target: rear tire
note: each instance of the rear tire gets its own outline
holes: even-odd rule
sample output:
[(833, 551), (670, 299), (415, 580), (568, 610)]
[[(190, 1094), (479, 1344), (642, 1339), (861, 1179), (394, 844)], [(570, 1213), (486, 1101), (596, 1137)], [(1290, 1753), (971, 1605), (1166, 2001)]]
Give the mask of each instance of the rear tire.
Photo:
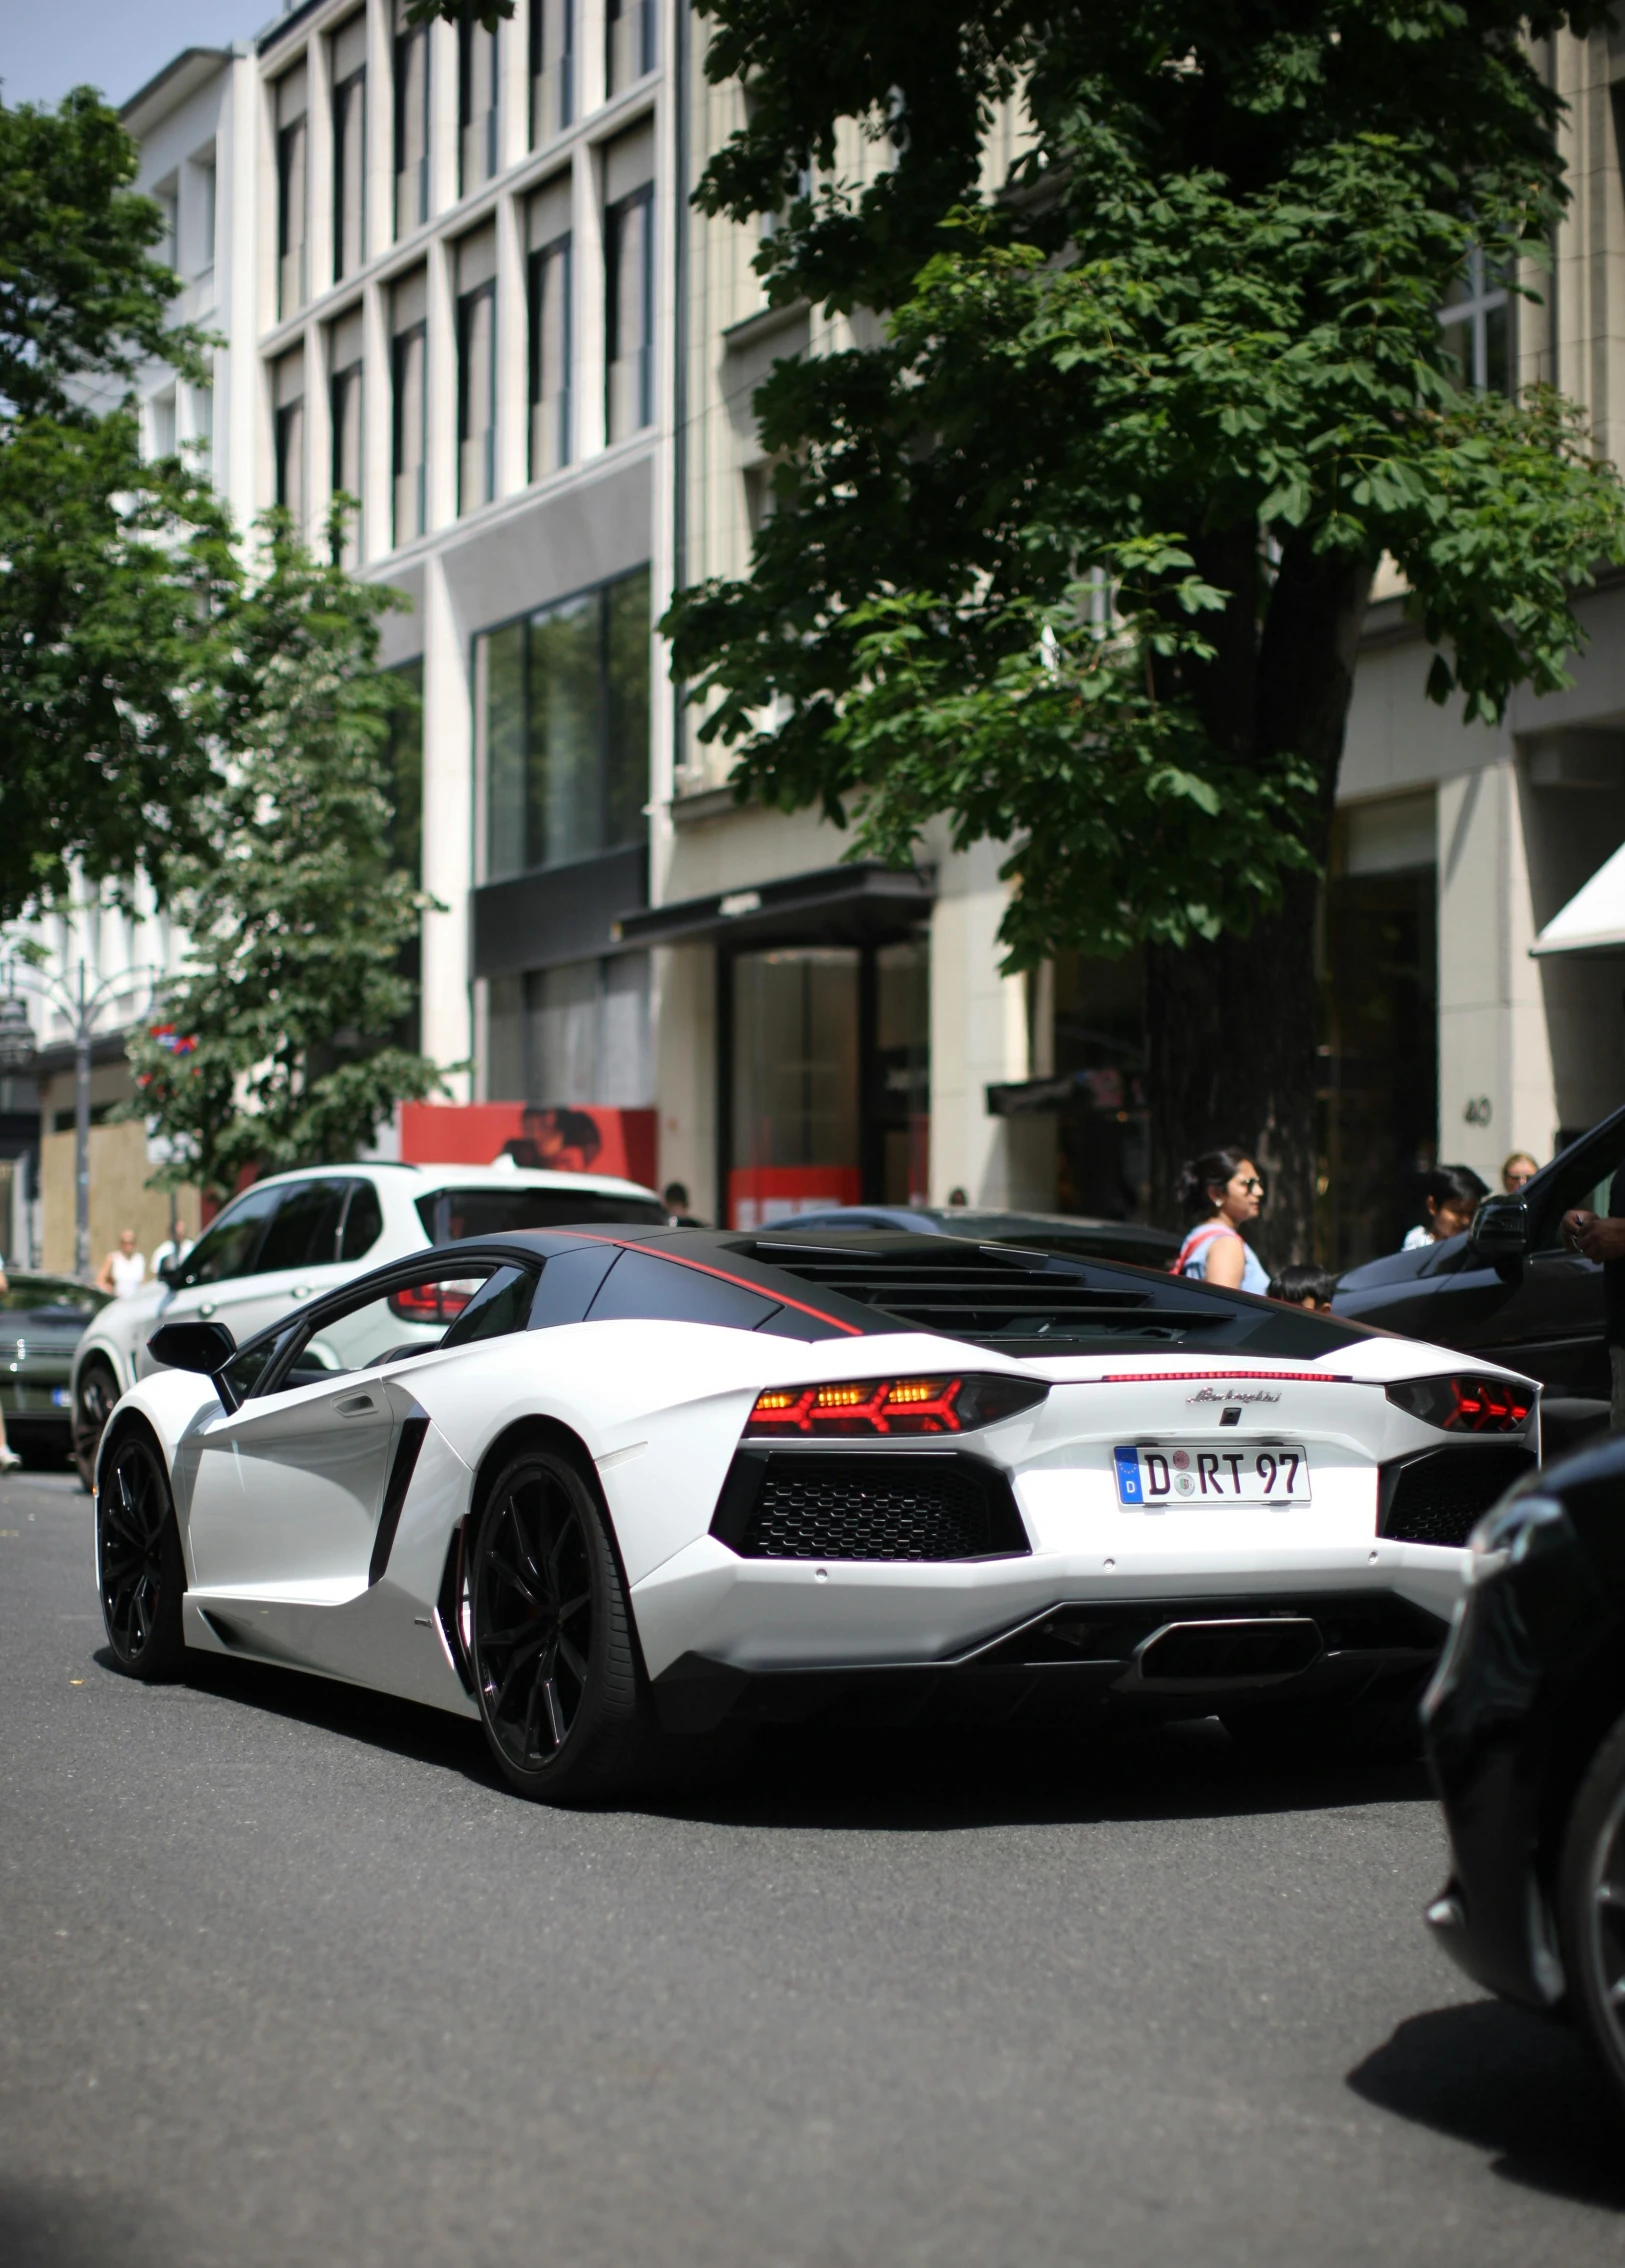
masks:
[(72, 1426), (72, 1455), (85, 1493), (95, 1489), (97, 1459), (103, 1432), (120, 1393), (115, 1376), (105, 1359), (93, 1356), (84, 1364), (75, 1387)]
[(96, 1515), (98, 1578), (104, 1624), (115, 1665), (122, 1673), (151, 1682), (171, 1678), (179, 1672), (185, 1653), (181, 1604), (186, 1585), (184, 1564), (170, 1487), (161, 1457), (148, 1435), (131, 1427), (111, 1448), (98, 1497)]
[(1625, 1718), (1619, 1719), (1598, 1750), (1577, 1794), (1564, 1837), (1558, 1876), (1557, 1923), (1570, 2004), (1625, 2106)]
[(521, 1453), (499, 1473), (478, 1520), (467, 1576), (468, 1655), (481, 1717), (492, 1754), (511, 1788), (534, 1801), (569, 1803), (603, 1800), (625, 1787), (643, 1756), (647, 1715), (625, 1589), (595, 1484), (570, 1455), (539, 1445)]

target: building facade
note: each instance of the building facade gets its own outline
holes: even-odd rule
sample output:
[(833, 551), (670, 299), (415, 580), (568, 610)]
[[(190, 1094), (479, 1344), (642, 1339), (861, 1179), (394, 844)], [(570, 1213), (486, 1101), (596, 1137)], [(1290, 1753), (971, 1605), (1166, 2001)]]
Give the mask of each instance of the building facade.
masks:
[[(1001, 976), (996, 934), (1007, 901), (993, 847), (957, 856), (936, 836), (902, 875), (847, 863), (843, 836), (816, 817), (740, 808), (672, 686), (655, 626), (675, 587), (743, 569), (772, 492), (751, 396), (777, 358), (838, 350), (852, 326), (808, 307), (767, 309), (752, 263), (759, 232), (695, 214), (687, 199), (704, 161), (743, 117), (744, 90), (704, 78), (706, 27), (681, 0), (526, 0), (497, 28), (409, 25), (400, 0), (308, 0), (240, 49), (187, 51), (125, 107), (147, 189), (169, 214), (182, 313), (219, 334), (212, 386), (191, 389), (157, 368), (142, 381), (149, 446), (204, 450), (241, 525), (276, 503), (322, 543), (335, 497), (355, 500), (335, 537), (354, 569), (399, 591), (384, 657), (421, 691), (421, 738), (401, 755), (401, 794), (421, 812), (422, 1034), (458, 1101), (656, 1111), (659, 1168), (704, 1216), (750, 1226), (812, 1203), (919, 1199), (1122, 1212), (1145, 1202), (1142, 993), (1136, 964), (1063, 960), (1025, 980)], [(1322, 927), (1324, 1256), (1346, 1262), (1398, 1241), (1415, 1170), (1440, 1156), (1494, 1172), (1514, 1146), (1538, 1156), (1622, 1098), (1625, 950), (1535, 961), (1527, 948), (1550, 917), (1625, 839), (1625, 580), (1588, 593), (1571, 691), (1513, 703), (1501, 728), (1468, 727), (1423, 699), (1428, 654), (1381, 583), (1362, 645)], [(1615, 116), (1625, 45), (1602, 32), (1540, 55), (1571, 107), (1564, 131), (1574, 201), (1530, 300), (1475, 266), (1442, 317), (1477, 384), (1554, 381), (1586, 405), (1604, 450), (1625, 450), (1625, 200)], [(124, 1091), (118, 1037), (179, 947), (153, 909), (134, 923), (90, 903), (46, 929), (63, 974), (83, 963), (106, 989), (97, 1107)], [(43, 1125), (61, 1125), (63, 1025), (47, 1019)], [(1003, 121), (987, 152), (990, 183), (1015, 154)], [(852, 173), (881, 161), (855, 136), (840, 155)]]

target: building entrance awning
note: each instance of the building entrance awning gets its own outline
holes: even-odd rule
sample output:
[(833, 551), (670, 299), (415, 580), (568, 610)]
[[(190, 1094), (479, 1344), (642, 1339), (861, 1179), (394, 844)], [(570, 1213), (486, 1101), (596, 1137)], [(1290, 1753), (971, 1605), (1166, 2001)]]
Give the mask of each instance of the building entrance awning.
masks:
[(929, 918), (936, 896), (934, 869), (892, 870), (871, 862), (842, 865), (625, 914), (615, 926), (617, 940), (626, 945), (661, 945), (685, 943), (865, 943), (905, 933)]
[(1621, 847), (1544, 927), (1529, 950), (1534, 956), (1625, 948), (1625, 846)]

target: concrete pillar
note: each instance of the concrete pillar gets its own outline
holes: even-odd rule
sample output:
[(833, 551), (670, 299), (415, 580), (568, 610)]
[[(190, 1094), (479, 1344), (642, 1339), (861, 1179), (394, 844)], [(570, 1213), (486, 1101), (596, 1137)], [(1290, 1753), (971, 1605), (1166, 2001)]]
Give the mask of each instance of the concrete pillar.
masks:
[(945, 857), (939, 868), (939, 895), (931, 933), (931, 1196), (940, 1205), (956, 1185), (978, 1206), (1049, 1206), (1053, 1201), (1053, 1121), (992, 1118), (985, 1109), (985, 1088), (992, 1083), (1020, 1080), (1030, 1075), (1025, 981), (1000, 975), (997, 932), (1008, 897), (998, 878), (1001, 847), (983, 842), (961, 857)]
[[(443, 1065), (467, 1060), (473, 1051), (468, 954), (469, 894), (472, 870), (472, 722), (467, 646), (449, 594), (441, 555), (430, 553), (424, 569), (424, 683), (423, 884), (443, 909), (424, 916), (422, 1010), (424, 1051)], [(452, 1100), (469, 1100), (469, 1078), (463, 1071), (450, 1082)]]

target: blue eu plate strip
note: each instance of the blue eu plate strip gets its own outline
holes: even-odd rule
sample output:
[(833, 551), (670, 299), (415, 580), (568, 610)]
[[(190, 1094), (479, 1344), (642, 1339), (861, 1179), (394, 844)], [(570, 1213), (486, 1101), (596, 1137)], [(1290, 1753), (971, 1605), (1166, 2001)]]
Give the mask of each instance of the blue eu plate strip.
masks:
[(1134, 1446), (1116, 1446), (1114, 1452), (1120, 1501), (1127, 1504), (1141, 1504), (1144, 1500), (1141, 1485), (1138, 1454)]

